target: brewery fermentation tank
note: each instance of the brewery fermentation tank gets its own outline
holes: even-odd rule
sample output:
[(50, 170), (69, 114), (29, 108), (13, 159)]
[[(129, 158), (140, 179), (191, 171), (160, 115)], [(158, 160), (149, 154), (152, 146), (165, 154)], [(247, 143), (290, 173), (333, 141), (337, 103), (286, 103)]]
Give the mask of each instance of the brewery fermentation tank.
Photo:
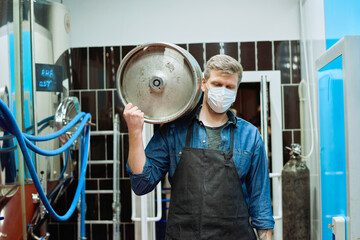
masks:
[[(74, 97), (69, 97), (70, 67), (70, 16), (67, 10), (62, 4), (45, 0), (35, 1), (8, 0), (0, 3), (0, 52), (5, 54), (0, 54), (0, 99), (16, 118), (16, 122), (23, 134), (31, 136), (48, 135), (60, 130), (76, 116), (80, 111), (78, 100)], [(0, 221), (0, 233), (10, 239), (21, 239), (26, 228), (27, 234), (33, 235), (32, 230), (39, 227), (46, 212), (44, 206), (39, 200), (30, 169), (26, 168), (22, 171), (22, 152), (15, 150), (20, 141), (14, 141), (15, 137), (8, 132), (9, 128), (0, 128), (1, 170), (0, 181), (0, 204), (1, 216), (5, 218)], [(36, 168), (37, 175), (48, 198), (54, 203), (72, 181), (75, 167), (80, 165), (76, 163), (77, 156), (78, 140), (66, 151), (54, 156), (44, 156), (29, 150), (29, 158)], [(32, 142), (36, 147), (45, 150), (59, 149), (71, 136), (79, 125), (75, 125), (59, 137), (43, 142)], [(21, 186), (25, 187), (25, 198), (20, 198)], [(26, 209), (21, 209), (23, 201)], [(2, 124), (10, 119), (3, 119)], [(22, 218), (26, 211), (26, 219)], [(5, 116), (4, 110), (0, 115)]]

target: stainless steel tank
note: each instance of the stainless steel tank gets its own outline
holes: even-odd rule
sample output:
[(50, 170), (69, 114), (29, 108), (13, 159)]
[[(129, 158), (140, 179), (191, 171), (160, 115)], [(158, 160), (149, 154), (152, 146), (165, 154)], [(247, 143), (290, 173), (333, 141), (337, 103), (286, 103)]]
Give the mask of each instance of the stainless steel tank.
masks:
[[(69, 14), (65, 6), (59, 3), (41, 0), (34, 3), (34, 11), (35, 19), (33, 31), (34, 39), (34, 47), (33, 51), (35, 66), (35, 71), (39, 72), (42, 69), (52, 69), (63, 74), (60, 78), (60, 89), (36, 90), (34, 101), (35, 111), (37, 121), (56, 114), (63, 100), (68, 96), (69, 76), (69, 59), (70, 37), (70, 22)], [(45, 156), (37, 155), (37, 169), (38, 173), (44, 172), (42, 176), (48, 181), (57, 182), (65, 162), (65, 152), (61, 155), (53, 156), (49, 157)], [(38, 147), (49, 150), (58, 148), (63, 144), (59, 138), (45, 142), (39, 142)], [(58, 125), (52, 124), (52, 128), (47, 128), (40, 134), (43, 135), (53, 133), (59, 129)], [(64, 179), (72, 176), (72, 172), (71, 155), (68, 163), (70, 163), (63, 176)], [(39, 74), (36, 74), (35, 81), (38, 88), (39, 78)], [(51, 194), (51, 189), (49, 189), (48, 194)]]
[[(34, 1), (34, 19), (32, 33), (30, 17), (31, 13), (29, 5), (29, 1), (22, 2), (22, 19), (21, 23), (22, 41), (23, 75), (22, 90), (23, 100), (22, 104), (24, 117), (23, 122), (24, 128), (29, 128), (35, 125), (34, 123), (53, 115), (54, 115), (62, 100), (68, 95), (69, 77), (70, 19), (69, 14), (65, 6), (59, 3), (41, 0), (39, 1)], [(1, 18), (0, 21), (0, 52), (5, 53), (0, 55), (0, 89), (8, 89), (8, 99), (9, 107), (13, 114), (16, 115), (15, 108), (14, 63), (14, 37), (13, 0), (1, 2), (0, 7)], [(38, 173), (43, 172), (42, 177), (47, 178), (44, 180), (57, 180), (63, 166), (65, 156), (60, 156), (48, 157), (31, 154), (31, 157), (36, 165)], [(38, 70), (39, 65), (55, 69), (64, 74), (57, 80), (59, 85), (58, 89), (50, 91), (45, 90), (41, 91), (37, 90), (38, 82), (37, 76), (32, 75), (31, 69), (33, 61), (35, 66), (34, 73)], [(45, 142), (38, 142), (37, 146), (48, 150), (58, 148), (61, 144), (58, 139)], [(48, 127), (41, 132), (42, 135), (50, 134), (58, 129)], [(67, 168), (65, 176), (72, 176), (71, 170)], [(33, 130), (27, 133), (32, 134), (37, 133)], [(1, 181), (0, 185), (5, 185), (5, 181)], [(0, 136), (4, 134), (0, 131)]]
[[(13, 6), (18, 7), (17, 1), (8, 0), (0, 2), (0, 53), (0, 81), (0, 97), (7, 100), (10, 109), (14, 116), (19, 109), (23, 111), (22, 129), (28, 129), (27, 134), (36, 134), (33, 126), (40, 121), (55, 114), (62, 100), (68, 95), (69, 77), (70, 20), (68, 11), (62, 4), (51, 1), (42, 0), (34, 1), (19, 1), (21, 8), (21, 18), (15, 18)], [(9, 239), (22, 239), (21, 222), (22, 214), (20, 205), (19, 175), (18, 164), (15, 158), (21, 154), (13, 151), (1, 156), (0, 167), (0, 209), (5, 219), (0, 222), (0, 232)], [(61, 178), (59, 178), (65, 162), (65, 154), (52, 157), (39, 156), (31, 153), (31, 157), (36, 166), (39, 177), (48, 196), (52, 195), (56, 197), (55, 189), (60, 195), (72, 179), (72, 162), (69, 158), (68, 165)], [(54, 68), (57, 72), (61, 72), (55, 80), (59, 83), (56, 89), (38, 91), (39, 79), (35, 76), (38, 64), (44, 67)], [(36, 191), (27, 170), (25, 174), (26, 223), (30, 223), (38, 201), (33, 195)], [(14, 66), (20, 65), (14, 62), (14, 55), (18, 56), (18, 46), (22, 46), (21, 58), (22, 62), (21, 66), (22, 82), (14, 78)], [(49, 150), (56, 149), (61, 146), (60, 137), (51, 141), (37, 143), (38, 147)], [(50, 126), (37, 135), (44, 135), (52, 133), (62, 126), (55, 126), (54, 120)], [(0, 148), (5, 148), (12, 139), (6, 139), (0, 142)], [(17, 94), (21, 95), (23, 100), (14, 102)], [(72, 116), (72, 112), (67, 107), (67, 119)], [(21, 36), (13, 30), (20, 28)], [(21, 86), (21, 92), (17, 89), (15, 94), (15, 86)], [(0, 129), (0, 137), (7, 134)], [(30, 3), (35, 4), (31, 12)], [(63, 183), (64, 188), (58, 188)], [(14, 39), (21, 39), (21, 41), (14, 41)], [(40, 212), (33, 215), (40, 216)], [(33, 22), (29, 17), (33, 16)], [(20, 108), (14, 108), (20, 104)]]
[(144, 112), (144, 122), (156, 124), (170, 122), (190, 112), (196, 105), (200, 99), (201, 95), (201, 89), (202, 73), (199, 65), (192, 55), (188, 52), (175, 44), (161, 42), (159, 43), (150, 43), (139, 46), (128, 53), (122, 61), (118, 70), (116, 80), (118, 93), (120, 98), (124, 105), (131, 103), (136, 106)]

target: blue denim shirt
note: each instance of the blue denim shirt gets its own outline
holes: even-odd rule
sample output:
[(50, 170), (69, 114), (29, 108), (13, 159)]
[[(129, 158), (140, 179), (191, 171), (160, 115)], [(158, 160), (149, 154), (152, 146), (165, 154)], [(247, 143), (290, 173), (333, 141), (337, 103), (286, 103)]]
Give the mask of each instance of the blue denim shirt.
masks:
[[(244, 120), (237, 117), (230, 111), (227, 112), (229, 119), (222, 131), (221, 135), (222, 141), (220, 145), (220, 150), (226, 151), (230, 150), (230, 129), (235, 126), (233, 159), (238, 173), (242, 183), (242, 188), (247, 202), (252, 223), (252, 226), (258, 229), (272, 229), (274, 226), (274, 220), (272, 214), (268, 169), (267, 160), (263, 141), (256, 127)], [(132, 188), (135, 193), (139, 195), (145, 194), (153, 190), (168, 171), (170, 184), (180, 158), (182, 150), (185, 145), (187, 130), (190, 123), (194, 121), (193, 135), (191, 141), (191, 147), (198, 148), (208, 148), (208, 142), (206, 130), (203, 124), (199, 119), (200, 106), (194, 117), (188, 116), (162, 126), (154, 135), (145, 149), (146, 161), (142, 174), (133, 174), (127, 163), (127, 171), (129, 172)]]

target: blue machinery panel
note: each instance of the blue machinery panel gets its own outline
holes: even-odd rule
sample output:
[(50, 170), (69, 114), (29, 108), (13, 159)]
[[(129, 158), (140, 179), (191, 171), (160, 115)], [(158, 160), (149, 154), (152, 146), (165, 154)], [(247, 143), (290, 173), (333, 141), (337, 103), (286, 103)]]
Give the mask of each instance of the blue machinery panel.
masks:
[(321, 172), (321, 195), (322, 217), (322, 239), (332, 239), (332, 229), (328, 229), (328, 224), (332, 224), (332, 217), (338, 216), (342, 216), (346, 219), (347, 214), (346, 171), (345, 135), (344, 114), (343, 76), (343, 65), (342, 56), (340, 56), (319, 70), (318, 75), (319, 96), (320, 150)]
[[(31, 38), (30, 32), (22, 31), (22, 45), (23, 77), (24, 105), (24, 124), (25, 128), (31, 127), (33, 124), (32, 114), (33, 102), (32, 80), (31, 61), (31, 46), (30, 36)], [(14, 115), (16, 115), (15, 96), (15, 77), (14, 54), (14, 34), (10, 32), (9, 37), (9, 49), (10, 71), (11, 83), (10, 104), (11, 110)], [(35, 153), (32, 152), (31, 155), (32, 159), (35, 159)], [(18, 160), (17, 154), (17, 150), (15, 150), (16, 160)], [(27, 170), (27, 177), (30, 173)]]
[(324, 0), (325, 25), (326, 43), (326, 49), (328, 49), (333, 45), (339, 40), (346, 35), (360, 35), (360, 13), (360, 0)]
[[(30, 32), (22, 31), (22, 41), (23, 71), (23, 80), (24, 102), (24, 122), (25, 128), (29, 127), (33, 124), (30, 116), (32, 115), (31, 111), (32, 111), (33, 98), (32, 93), (32, 80), (31, 63), (31, 59)], [(9, 55), (10, 60), (11, 80), (11, 87), (10, 102), (12, 102), (12, 111), (15, 115), (16, 110), (15, 105), (15, 101), (14, 97), (15, 91), (14, 53), (14, 36), (12, 32), (9, 36), (9, 45), (10, 51)]]

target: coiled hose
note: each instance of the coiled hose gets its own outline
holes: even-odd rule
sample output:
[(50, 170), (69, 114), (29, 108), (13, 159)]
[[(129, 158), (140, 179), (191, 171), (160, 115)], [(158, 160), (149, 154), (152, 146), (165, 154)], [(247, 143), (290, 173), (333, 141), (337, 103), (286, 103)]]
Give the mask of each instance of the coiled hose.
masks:
[[(50, 125), (50, 121), (54, 118), (54, 114), (53, 116), (48, 117), (38, 122), (37, 126), (40, 127), (38, 131), (38, 133), (41, 133), (44, 129)], [(17, 147), (16, 143), (15, 145), (11, 144), (11, 146), (0, 148), (0, 153), (9, 152), (10, 152), (14, 151)], [(6, 131), (4, 135), (0, 137), (0, 141), (9, 140), (13, 139), (14, 137), (14, 135), (10, 134), (9, 135)], [(34, 127), (33, 125), (25, 129), (27, 131), (25, 132), (31, 131)]]
[[(52, 218), (58, 221), (65, 221), (71, 217), (75, 209), (81, 193), (84, 196), (84, 186), (89, 148), (90, 134), (90, 128), (86, 124), (89, 120), (92, 114), (79, 113), (66, 127), (55, 133), (44, 136), (34, 136), (22, 133), (17, 124), (16, 120), (4, 102), (0, 99), (0, 127), (1, 127), (12, 134), (16, 137), (20, 148), (24, 156), (25, 161), (37, 191), (42, 202)], [(53, 156), (61, 153), (68, 149), (80, 134), (82, 131), (81, 142), (81, 154), (82, 152), (81, 167), (79, 181), (73, 200), (67, 212), (63, 215), (57, 214), (50, 204), (42, 187), (34, 166), (27, 150), (27, 146), (32, 150), (40, 154), (48, 156)], [(46, 141), (58, 137), (74, 126), (83, 116), (83, 118), (79, 126), (71, 138), (63, 146), (58, 149), (50, 151), (44, 150), (39, 148), (29, 141)]]

